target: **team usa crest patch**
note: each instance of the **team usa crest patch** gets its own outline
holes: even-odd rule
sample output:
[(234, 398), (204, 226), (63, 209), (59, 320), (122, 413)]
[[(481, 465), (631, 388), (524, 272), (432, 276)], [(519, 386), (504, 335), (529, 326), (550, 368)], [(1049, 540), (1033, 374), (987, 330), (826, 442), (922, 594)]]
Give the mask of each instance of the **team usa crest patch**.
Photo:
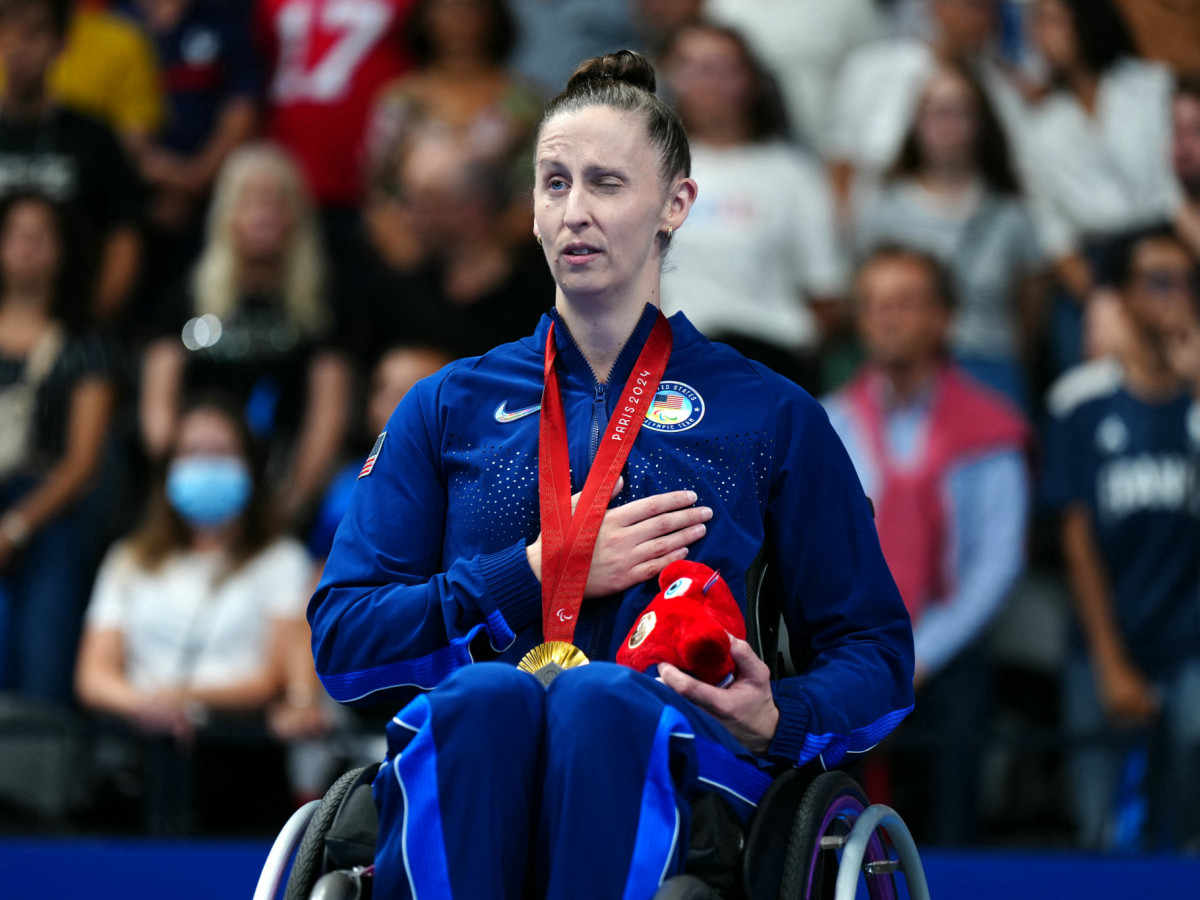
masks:
[(663, 381), (659, 385), (645, 417), (644, 426), (652, 430), (665, 433), (677, 432), (690, 429), (700, 422), (705, 412), (705, 406), (701, 395), (687, 384), (674, 381)]
[(357, 478), (360, 479), (371, 473), (381, 451), (387, 432), (383, 431), (378, 437)]

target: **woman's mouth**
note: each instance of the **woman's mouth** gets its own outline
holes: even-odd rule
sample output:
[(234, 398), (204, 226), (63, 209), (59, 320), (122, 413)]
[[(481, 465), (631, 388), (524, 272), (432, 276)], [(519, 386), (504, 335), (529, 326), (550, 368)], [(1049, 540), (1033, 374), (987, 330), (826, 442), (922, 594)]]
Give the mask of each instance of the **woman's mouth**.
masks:
[(568, 264), (573, 266), (577, 266), (585, 264), (593, 260), (599, 256), (600, 252), (599, 250), (589, 245), (573, 243), (566, 246), (561, 254)]

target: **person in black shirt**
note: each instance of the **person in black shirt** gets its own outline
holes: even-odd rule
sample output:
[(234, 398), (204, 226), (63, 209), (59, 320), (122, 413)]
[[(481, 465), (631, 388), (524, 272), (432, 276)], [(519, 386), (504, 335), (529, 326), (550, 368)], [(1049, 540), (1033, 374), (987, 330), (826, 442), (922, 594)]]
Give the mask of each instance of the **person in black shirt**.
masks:
[[(514, 245), (506, 218), (509, 201), (504, 167), (473, 157), (455, 142), (429, 138), (413, 142), (397, 163), (402, 200), (422, 248), (423, 261), (410, 271), (389, 270), (381, 277), (376, 306), (365, 331), (376, 340), (372, 360), (386, 347), (399, 341), (431, 344), (451, 350), (457, 356), (481, 355), (497, 345), (519, 339), (531, 331), (554, 297), (554, 282), (547, 271), (541, 250), (531, 239)], [(354, 335), (364, 330), (357, 322)]]
[(73, 328), (79, 297), (62, 210), (46, 198), (27, 194), (11, 198), (0, 211), (0, 686), (37, 698), (68, 702), (81, 614), (88, 595), (91, 566), (85, 548), (93, 525), (81, 511), (80, 501), (96, 479), (116, 394), (112, 364), (101, 339)]
[(0, 100), (0, 197), (24, 190), (35, 190), (78, 211), (88, 224), (88, 242), (97, 261), (97, 276), (91, 310), (97, 322), (115, 319), (127, 300), (137, 276), (141, 252), (138, 222), (142, 200), (140, 185), (116, 137), (103, 123), (53, 103), (47, 95), (47, 71), (61, 50), (69, 18), (67, 0), (0, 0), (0, 66), (5, 76)]
[(268, 474), (286, 511), (294, 518), (309, 510), (333, 471), (349, 419), (351, 372), (346, 355), (335, 347), (333, 320), (325, 289), (323, 254), (312, 206), (295, 162), (280, 148), (267, 144), (246, 145), (232, 153), (218, 178), (204, 251), (186, 284), (162, 306), (160, 334), (145, 350), (140, 414), (143, 440), (151, 458), (161, 458), (176, 425), (181, 396), (198, 390), (219, 389), (237, 397), (255, 434), (269, 445)]

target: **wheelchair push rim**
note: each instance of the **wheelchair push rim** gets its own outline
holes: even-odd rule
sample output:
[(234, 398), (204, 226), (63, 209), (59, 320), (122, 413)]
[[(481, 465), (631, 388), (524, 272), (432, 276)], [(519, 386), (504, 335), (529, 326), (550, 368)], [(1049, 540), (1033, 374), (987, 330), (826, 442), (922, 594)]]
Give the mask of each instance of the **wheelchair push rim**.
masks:
[[(856, 823), (868, 807), (867, 799), (858, 785), (843, 772), (827, 772), (816, 777), (807, 788), (793, 821), (779, 897), (783, 900), (833, 900), (845, 845)], [(880, 834), (871, 834), (865, 852), (865, 865), (859, 870), (865, 878), (868, 896), (874, 900), (897, 900), (896, 886), (890, 874), (892, 868), (886, 844)]]

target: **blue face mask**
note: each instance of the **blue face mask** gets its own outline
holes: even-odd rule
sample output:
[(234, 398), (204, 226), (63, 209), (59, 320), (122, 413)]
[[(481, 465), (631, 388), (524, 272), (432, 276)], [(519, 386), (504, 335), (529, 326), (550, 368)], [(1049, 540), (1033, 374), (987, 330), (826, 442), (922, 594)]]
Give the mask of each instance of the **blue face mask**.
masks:
[(233, 456), (192, 456), (178, 459), (171, 464), (166, 481), (166, 495), (172, 507), (193, 527), (208, 528), (224, 525), (239, 515), (246, 508), (252, 489), (252, 481), (248, 466), (241, 458)]

